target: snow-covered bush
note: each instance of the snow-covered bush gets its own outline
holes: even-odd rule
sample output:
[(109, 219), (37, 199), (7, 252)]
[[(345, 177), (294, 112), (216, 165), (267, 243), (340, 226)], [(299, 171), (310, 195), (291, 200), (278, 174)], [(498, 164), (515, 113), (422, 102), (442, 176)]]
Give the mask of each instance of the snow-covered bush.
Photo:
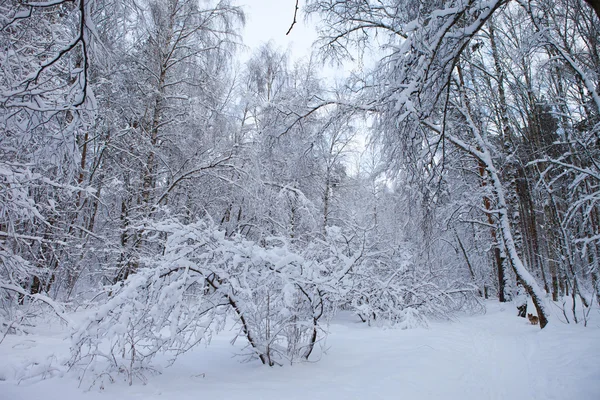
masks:
[(344, 272), (344, 278), (340, 280), (340, 284), (338, 293), (340, 302), (356, 312), (363, 322), (378, 325), (393, 326), (408, 329), (420, 326), (428, 326), (428, 317), (447, 319), (452, 312), (474, 307), (481, 308), (477, 299), (475, 286), (451, 279), (448, 271), (432, 271), (415, 262), (409, 244), (403, 244), (396, 249), (383, 245), (380, 241), (369, 237), (366, 231), (356, 237), (362, 237), (358, 244), (352, 245), (347, 242), (339, 229), (330, 229), (328, 243), (332, 253), (337, 253), (339, 259), (345, 258), (347, 267), (338, 269)]
[(268, 238), (262, 246), (239, 237), (226, 238), (225, 233), (202, 221), (186, 225), (173, 220), (151, 226), (146, 230), (167, 235), (163, 256), (142, 260), (144, 266), (126, 280), (107, 289), (108, 300), (85, 320), (73, 334), (71, 366), (92, 372), (95, 377), (105, 376), (112, 380), (117, 374), (125, 374), (130, 385), (135, 377), (143, 377), (144, 372), (155, 368), (151, 360), (159, 353), (166, 353), (174, 358), (202, 341), (209, 342), (211, 335), (222, 329), (227, 315), (233, 315), (240, 328), (240, 333), (248, 342), (248, 355), (259, 358), (263, 364), (270, 365), (309, 357), (320, 333), (319, 321), (325, 308), (323, 292), (314, 276), (326, 275), (326, 271), (317, 269), (318, 264), (293, 252), (283, 239)]
[(338, 305), (349, 304), (366, 321), (409, 328), (426, 324), (426, 316), (448, 313), (453, 301), (452, 291), (437, 287), (434, 280), (416, 272), (412, 267), (408, 253), (393, 258), (385, 251), (348, 246), (339, 227), (329, 229), (327, 237), (300, 246), (280, 237), (264, 238), (259, 245), (238, 235), (228, 237), (211, 222), (201, 221), (187, 224), (171, 219), (144, 227), (148, 241), (165, 239), (163, 255), (140, 260), (140, 268), (126, 280), (106, 289), (107, 302), (95, 309), (73, 334), (71, 366), (82, 370), (82, 377), (89, 371), (95, 379), (106, 377), (110, 380), (121, 374), (131, 384), (136, 376), (144, 380), (144, 373), (158, 368), (152, 360), (159, 353), (167, 354), (171, 360), (201, 342), (209, 342), (212, 335), (222, 329), (228, 316), (233, 318), (239, 327), (239, 335), (247, 341), (245, 355), (270, 366), (309, 359), (317, 343), (326, 336), (321, 324), (328, 322)]
[(197, 278), (188, 268), (173, 269), (165, 268), (145, 268), (130, 276), (126, 281), (111, 288), (113, 292), (106, 303), (89, 315), (73, 334), (71, 365), (77, 367), (85, 366), (83, 372), (91, 371), (95, 378), (105, 376), (113, 381), (115, 373), (124, 374), (130, 385), (135, 377), (144, 378), (143, 372), (154, 370), (152, 359), (159, 352), (171, 351), (174, 357), (203, 340), (210, 340), (210, 335), (222, 327), (225, 311), (224, 305), (211, 302), (211, 298), (203, 294)]

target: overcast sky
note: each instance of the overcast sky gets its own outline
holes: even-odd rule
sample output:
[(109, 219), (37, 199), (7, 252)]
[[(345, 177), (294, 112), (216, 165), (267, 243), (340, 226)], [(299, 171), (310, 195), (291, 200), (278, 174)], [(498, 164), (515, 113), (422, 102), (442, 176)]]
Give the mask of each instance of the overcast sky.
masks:
[[(239, 0), (237, 4), (241, 4), (246, 14), (247, 21), (243, 36), (244, 43), (252, 49), (272, 40), (276, 46), (284, 50), (289, 49), (294, 60), (310, 55), (311, 43), (318, 37), (313, 23), (309, 27), (304, 21), (304, 16), (302, 12), (298, 12), (297, 22), (289, 35), (285, 36), (293, 20), (295, 4), (295, 0)], [(300, 8), (304, 2), (300, 0)]]

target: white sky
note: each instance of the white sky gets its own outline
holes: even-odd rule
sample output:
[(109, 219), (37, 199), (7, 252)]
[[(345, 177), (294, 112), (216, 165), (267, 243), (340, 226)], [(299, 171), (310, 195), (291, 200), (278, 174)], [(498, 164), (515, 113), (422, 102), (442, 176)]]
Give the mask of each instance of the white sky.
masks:
[(238, 4), (242, 5), (247, 19), (243, 35), (244, 44), (250, 48), (244, 58), (249, 57), (253, 49), (272, 40), (274, 44), (282, 50), (290, 49), (292, 60), (298, 60), (309, 55), (312, 43), (318, 37), (314, 25), (308, 26), (304, 21), (304, 15), (302, 11), (304, 1), (300, 0), (299, 4), (300, 8), (297, 18), (297, 22), (288, 36), (286, 34), (293, 20), (295, 5), (295, 0), (239, 0)]

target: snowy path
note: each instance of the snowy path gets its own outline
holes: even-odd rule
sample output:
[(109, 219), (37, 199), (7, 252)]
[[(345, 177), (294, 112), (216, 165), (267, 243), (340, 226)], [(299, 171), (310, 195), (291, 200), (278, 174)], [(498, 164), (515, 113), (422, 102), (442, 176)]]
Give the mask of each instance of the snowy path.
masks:
[(279, 399), (458, 399), (463, 400), (476, 399), (529, 400), (533, 399), (600, 400), (600, 329), (597, 322), (586, 328), (555, 322), (543, 331), (516, 317), (510, 304), (503, 312), (497, 304), (492, 304), (486, 315), (464, 318), (452, 323), (434, 323), (430, 329), (401, 330), (368, 328), (346, 316), (331, 325), (327, 352), (319, 362), (271, 369), (254, 363), (240, 363), (238, 358), (232, 357), (236, 350), (229, 345), (230, 333), (215, 338), (210, 346), (186, 355), (161, 375), (149, 377), (148, 385), (138, 383), (131, 387), (119, 383), (107, 386), (103, 392), (93, 389), (87, 393), (77, 388), (77, 382), (70, 378), (56, 379), (18, 385), (10, 379), (10, 362), (24, 358), (34, 350), (42, 352), (64, 347), (56, 338), (28, 337), (10, 337), (0, 347), (0, 374), (7, 380), (0, 382), (0, 400), (21, 400), (39, 398), (46, 400), (98, 399), (109, 400), (142, 399), (146, 400), (165, 399), (170, 400), (225, 399), (230, 400)]

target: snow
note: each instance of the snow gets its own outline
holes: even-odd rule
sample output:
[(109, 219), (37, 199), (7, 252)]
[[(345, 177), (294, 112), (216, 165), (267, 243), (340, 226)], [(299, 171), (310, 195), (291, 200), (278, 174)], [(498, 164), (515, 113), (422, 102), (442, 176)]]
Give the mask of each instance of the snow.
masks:
[(452, 322), (432, 322), (429, 329), (420, 328), (407, 330), (368, 327), (350, 313), (340, 313), (329, 326), (330, 334), (317, 362), (270, 368), (257, 362), (243, 363), (235, 355), (241, 353), (244, 345), (240, 338), (232, 348), (230, 342), (236, 331), (226, 330), (213, 338), (209, 347), (202, 346), (180, 357), (174, 365), (164, 369), (162, 374), (149, 376), (145, 385), (138, 381), (132, 386), (118, 382), (89, 390), (85, 387), (79, 388), (77, 378), (66, 372), (62, 378), (38, 379), (18, 381), (20, 364), (28, 360), (38, 360), (37, 370), (44, 369), (54, 359), (54, 366), (61, 357), (52, 357), (52, 353), (68, 355), (68, 341), (61, 340), (66, 330), (54, 326), (27, 336), (8, 336), (0, 345), (0, 400), (21, 400), (39, 398), (46, 400), (127, 399), (226, 399), (231, 400), (334, 399), (509, 399), (513, 400), (558, 399), (596, 400), (600, 398), (600, 316), (596, 309), (588, 326), (560, 323), (557, 313), (546, 329), (542, 330), (517, 317), (514, 305), (487, 302), (487, 312), (483, 315), (461, 317)]

